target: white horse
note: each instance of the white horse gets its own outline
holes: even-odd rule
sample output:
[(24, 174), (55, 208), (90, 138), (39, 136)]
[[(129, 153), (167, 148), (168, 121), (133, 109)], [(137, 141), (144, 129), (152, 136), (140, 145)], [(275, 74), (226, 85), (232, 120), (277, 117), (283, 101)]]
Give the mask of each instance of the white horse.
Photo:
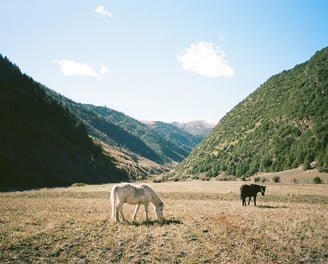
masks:
[[(138, 185), (134, 185), (127, 183), (123, 183), (113, 186), (111, 193), (112, 218), (116, 221), (119, 221), (119, 214), (121, 215), (124, 221), (126, 221), (123, 214), (123, 203), (133, 204), (137, 204), (133, 216), (133, 220), (135, 221), (138, 210), (141, 204), (144, 204), (146, 221), (148, 221), (148, 207), (150, 202), (154, 204), (154, 209), (157, 219), (163, 219), (163, 210), (164, 204), (158, 196), (149, 185), (145, 184)], [(118, 203), (115, 201), (118, 200)]]

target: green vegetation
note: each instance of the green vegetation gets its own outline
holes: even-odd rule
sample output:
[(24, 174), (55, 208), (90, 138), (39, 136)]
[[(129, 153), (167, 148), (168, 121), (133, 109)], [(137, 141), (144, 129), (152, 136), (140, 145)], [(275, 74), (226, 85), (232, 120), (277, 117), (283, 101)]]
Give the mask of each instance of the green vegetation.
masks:
[(180, 162), (190, 153), (192, 149), (203, 137), (192, 135), (172, 125), (160, 122), (154, 122), (154, 126), (147, 125), (128, 116), (122, 113), (106, 107), (77, 103), (51, 90), (46, 89), (49, 95), (68, 107), (71, 112), (85, 125), (90, 135), (107, 144), (113, 146), (117, 146), (135, 154), (139, 155), (160, 164), (164, 164), (174, 162)]
[(274, 181), (272, 182), (279, 183), (280, 181), (280, 177), (278, 176), (273, 176), (272, 180)]
[(317, 184), (321, 184), (322, 182), (321, 178), (318, 176), (316, 176), (313, 180), (314, 183)]
[(140, 179), (147, 177), (153, 173), (163, 173), (175, 163), (180, 161), (188, 155), (192, 149), (204, 136), (193, 135), (170, 124), (155, 121), (153, 126), (145, 124), (114, 110), (108, 108), (77, 103), (51, 90), (24, 74), (6, 58), (0, 57), (0, 117), (2, 128), (0, 132), (0, 172), (1, 182), (0, 189), (19, 189), (52, 186), (69, 185), (75, 182), (94, 183), (101, 183)]
[(258, 172), (276, 172), (297, 167), (303, 165), (305, 170), (311, 167), (311, 163), (315, 161), (317, 167), (324, 170), (328, 168), (328, 113), (327, 109), (328, 101), (328, 47), (315, 54), (308, 62), (296, 66), (292, 69), (273, 76), (239, 104), (223, 118), (204, 141), (181, 163), (177, 167), (175, 172), (180, 178), (205, 173), (209, 177), (214, 177), (220, 174), (233, 175), (240, 177), (250, 176)]
[(108, 155), (104, 155), (101, 148), (89, 137), (83, 124), (77, 121), (68, 108), (47, 94), (42, 86), (24, 74), (6, 58), (0, 57), (0, 118), (1, 122), (0, 137), (0, 189), (20, 189), (62, 185), (67, 186), (75, 182), (95, 183), (119, 181), (128, 178), (122, 171), (116, 168), (112, 160)]
[(155, 121), (148, 125), (151, 129), (161, 136), (166, 140), (173, 143), (181, 148), (184, 152), (189, 154), (192, 150), (200, 141), (204, 139), (204, 138), (209, 132), (208, 130), (204, 131), (203, 131), (202, 135), (195, 135), (191, 133), (186, 131), (184, 127), (180, 127), (174, 124), (170, 124), (158, 121)]

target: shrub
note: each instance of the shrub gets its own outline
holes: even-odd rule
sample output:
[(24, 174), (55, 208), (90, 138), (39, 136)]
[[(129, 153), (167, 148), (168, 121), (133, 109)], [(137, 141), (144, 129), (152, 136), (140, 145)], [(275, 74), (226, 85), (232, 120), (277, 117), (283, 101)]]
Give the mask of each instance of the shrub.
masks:
[(79, 187), (86, 186), (86, 184), (84, 183), (74, 183), (70, 186), (73, 187)]
[(321, 178), (318, 176), (316, 176), (313, 180), (314, 183), (317, 184), (321, 184), (322, 182)]
[(174, 182), (178, 182), (180, 180), (179, 177), (175, 176), (173, 180)]
[(279, 183), (280, 181), (280, 177), (279, 176), (275, 176), (271, 179), (276, 183)]
[(199, 176), (197, 175), (192, 175), (192, 179), (194, 180), (198, 180), (199, 178)]
[(216, 180), (221, 181), (236, 181), (237, 179), (237, 177), (236, 176), (228, 175), (230, 176), (220, 175), (216, 177)]
[(259, 177), (255, 177), (254, 180), (256, 182), (258, 182), (262, 179)]

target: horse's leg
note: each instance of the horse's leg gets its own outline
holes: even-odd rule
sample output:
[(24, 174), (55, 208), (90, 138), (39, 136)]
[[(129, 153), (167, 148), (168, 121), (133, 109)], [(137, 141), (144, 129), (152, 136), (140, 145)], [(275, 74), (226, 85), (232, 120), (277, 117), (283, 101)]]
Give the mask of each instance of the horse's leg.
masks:
[(116, 205), (115, 220), (116, 221), (118, 222), (119, 220), (119, 218), (121, 207), (118, 206), (120, 205)]
[(140, 206), (140, 204), (137, 204), (133, 215), (133, 221), (136, 221), (136, 216)]
[(148, 223), (148, 209), (149, 203), (147, 202), (144, 203), (145, 215), (146, 220)]
[(248, 205), (250, 205), (251, 197), (253, 196), (249, 196)]
[(120, 214), (119, 210), (118, 205), (114, 205), (116, 206), (115, 215), (115, 221), (118, 222), (119, 220), (119, 212)]
[(257, 195), (255, 193), (254, 198), (254, 206), (256, 206), (256, 197)]
[(119, 206), (120, 202), (118, 202), (118, 204), (113, 205), (115, 206), (114, 219), (117, 223), (119, 220), (119, 212), (120, 214), (119, 210), (120, 210)]
[(122, 217), (123, 221), (127, 221), (126, 220), (123, 214), (123, 203), (119, 202), (117, 206), (117, 220), (119, 220), (119, 213)]
[(246, 206), (246, 197), (242, 197), (242, 206)]

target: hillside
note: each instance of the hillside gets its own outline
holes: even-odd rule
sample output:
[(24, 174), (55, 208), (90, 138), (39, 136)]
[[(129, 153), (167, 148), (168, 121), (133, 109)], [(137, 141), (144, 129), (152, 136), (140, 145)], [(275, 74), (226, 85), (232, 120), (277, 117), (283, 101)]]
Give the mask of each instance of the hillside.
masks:
[[(27, 183), (32, 187), (66, 185), (75, 182), (97, 183), (130, 179), (143, 179), (155, 174), (161, 174), (166, 172), (190, 153), (192, 149), (203, 137), (190, 134), (170, 124), (159, 122), (154, 126), (140, 122), (124, 114), (109, 108), (85, 104), (77, 103), (34, 81), (29, 77), (21, 73), (19, 69), (3, 57), (1, 63), (3, 68), (1, 90), (3, 103), (2, 110), (3, 124), (7, 129), (2, 131), (3, 135), (1, 162), (3, 170), (4, 183), (0, 187), (11, 186), (22, 183), (25, 187)], [(89, 154), (86, 161), (80, 157), (86, 151), (77, 149), (73, 152), (70, 145), (66, 146), (67, 142), (81, 146), (86, 142), (95, 148), (101, 158), (95, 161), (96, 153)], [(24, 155), (31, 157), (27, 159), (36, 172), (31, 172), (23, 160)], [(24, 181), (20, 178), (11, 177), (10, 182), (8, 175), (28, 175)], [(46, 140), (40, 144), (36, 142), (39, 134)], [(83, 134), (85, 142), (77, 141), (81, 136)], [(55, 160), (63, 158), (62, 164)], [(103, 166), (107, 172), (100, 173)], [(64, 141), (63, 147), (57, 142)], [(25, 125), (24, 129), (20, 128), (21, 123)], [(20, 158), (15, 159), (18, 151)], [(94, 176), (89, 179), (85, 174)], [(5, 139), (10, 139), (10, 143), (6, 143)], [(71, 138), (65, 139), (66, 133)], [(87, 165), (94, 169), (86, 169)], [(71, 172), (74, 166), (76, 172)], [(103, 159), (97, 166), (94, 165)], [(65, 169), (57, 169), (62, 166)], [(84, 163), (83, 167), (78, 165)], [(27, 87), (32, 87), (29, 91)], [(43, 150), (38, 150), (39, 146)], [(40, 176), (46, 174), (50, 176)], [(30, 141), (31, 145), (26, 144)]]
[(159, 121), (152, 121), (150, 122), (144, 122), (147, 126), (151, 128), (154, 132), (158, 134), (168, 141), (172, 142), (184, 151), (188, 155), (197, 144), (202, 140), (203, 140), (206, 135), (206, 134), (205, 130), (200, 133), (201, 135), (197, 134), (193, 134), (185, 130), (183, 126), (180, 127), (175, 124), (183, 124), (181, 123), (177, 123), (171, 124)]
[[(67, 107), (85, 126), (88, 130), (89, 134), (108, 145), (122, 150), (128, 153), (128, 156), (141, 157), (162, 165), (163, 171), (167, 170), (167, 166), (171, 166), (171, 164), (182, 161), (191, 151), (194, 146), (200, 141), (201, 137), (196, 137), (177, 128), (173, 131), (167, 129), (164, 133), (155, 127), (145, 124), (122, 113), (106, 107), (77, 103), (51, 90), (45, 88), (48, 94)], [(179, 136), (184, 139), (182, 141), (176, 140)], [(169, 124), (161, 123), (165, 126), (172, 127)]]
[(66, 186), (76, 182), (95, 183), (114, 182), (128, 179), (126, 174), (116, 167), (112, 158), (104, 154), (100, 146), (89, 137), (83, 124), (77, 121), (70, 111), (46, 93), (42, 86), (31, 78), (24, 74), (6, 58), (0, 56), (0, 118), (1, 122), (0, 137), (0, 189), (19, 189), (58, 186)]
[[(101, 107), (97, 106), (87, 105), (88, 108), (91, 109), (100, 115), (109, 123), (115, 124), (123, 130), (139, 140), (149, 148), (149, 153), (147, 156), (143, 155), (145, 157), (149, 159), (162, 164), (164, 163), (179, 162), (183, 160), (190, 152), (188, 152), (183, 149), (168, 138), (166, 138), (155, 130), (141, 122), (130, 117), (124, 114), (106, 107)], [(126, 138), (121, 138), (123, 139), (116, 141), (120, 144), (126, 144)], [(136, 152), (144, 152), (143, 147), (139, 147), (133, 151)], [(130, 143), (134, 144), (134, 140)]]
[(220, 121), (205, 140), (199, 145), (192, 152), (183, 162), (178, 165), (173, 173), (178, 177), (196, 177), (200, 174), (204, 174), (208, 177), (214, 177), (220, 174), (246, 177), (259, 172), (275, 172), (295, 168), (302, 165), (304, 169), (310, 168), (311, 164), (322, 170), (328, 170), (328, 113), (327, 109), (328, 101), (328, 48), (325, 48), (314, 55), (309, 61), (296, 66), (292, 69), (273, 76), (235, 107), (225, 116)]

